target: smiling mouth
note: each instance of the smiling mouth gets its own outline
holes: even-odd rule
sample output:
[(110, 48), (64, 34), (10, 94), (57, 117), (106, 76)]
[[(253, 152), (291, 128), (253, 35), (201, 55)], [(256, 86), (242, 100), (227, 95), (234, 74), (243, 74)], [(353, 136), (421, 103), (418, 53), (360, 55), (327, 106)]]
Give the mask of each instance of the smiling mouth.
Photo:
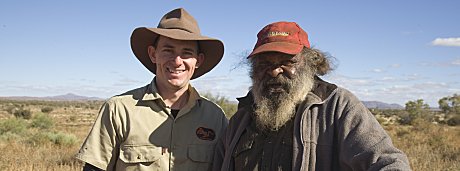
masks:
[(175, 69), (167, 68), (167, 71), (172, 74), (179, 74), (185, 72), (185, 69)]

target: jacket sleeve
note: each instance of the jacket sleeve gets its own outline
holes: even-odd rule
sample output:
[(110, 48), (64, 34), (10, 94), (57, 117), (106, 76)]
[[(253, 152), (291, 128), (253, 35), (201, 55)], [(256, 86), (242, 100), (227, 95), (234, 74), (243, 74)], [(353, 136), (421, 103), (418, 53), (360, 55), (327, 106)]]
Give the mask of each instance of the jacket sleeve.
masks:
[(338, 129), (339, 148), (340, 154), (339, 158), (341, 167), (349, 168), (352, 170), (411, 170), (410, 167), (407, 156), (393, 145), (390, 137), (381, 126), (369, 110), (353, 95), (346, 90), (343, 100), (339, 106), (343, 106), (338, 123)]

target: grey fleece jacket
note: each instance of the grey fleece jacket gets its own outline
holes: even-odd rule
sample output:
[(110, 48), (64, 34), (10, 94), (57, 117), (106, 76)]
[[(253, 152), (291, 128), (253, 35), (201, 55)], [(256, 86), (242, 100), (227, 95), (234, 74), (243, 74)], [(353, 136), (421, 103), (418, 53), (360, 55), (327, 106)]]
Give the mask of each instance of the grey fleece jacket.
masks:
[[(312, 171), (317, 170), (332, 171), (345, 170), (411, 170), (409, 164), (407, 157), (403, 152), (394, 147), (389, 136), (376, 120), (369, 110), (350, 92), (335, 85), (326, 82), (316, 77), (315, 86), (299, 107), (296, 114), (294, 122), (293, 159), (292, 170)], [(253, 111), (253, 99), (250, 91), (247, 96), (239, 99), (238, 111), (231, 119), (229, 125), (224, 134), (217, 143), (213, 164), (213, 170), (218, 171), (234, 170), (234, 150), (237, 143), (244, 130), (254, 121), (250, 116)]]

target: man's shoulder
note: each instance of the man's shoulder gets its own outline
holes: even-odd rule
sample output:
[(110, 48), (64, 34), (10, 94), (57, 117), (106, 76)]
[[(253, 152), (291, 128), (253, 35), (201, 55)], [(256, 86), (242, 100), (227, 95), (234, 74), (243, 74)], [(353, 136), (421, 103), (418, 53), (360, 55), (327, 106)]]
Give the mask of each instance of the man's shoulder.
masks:
[(107, 100), (107, 103), (122, 103), (130, 101), (136, 101), (142, 99), (146, 92), (148, 88), (148, 85), (141, 87), (130, 90), (118, 95), (113, 96)]
[(199, 100), (200, 106), (201, 107), (214, 110), (219, 110), (223, 111), (221, 107), (216, 103), (210, 100), (203, 96), (200, 96)]

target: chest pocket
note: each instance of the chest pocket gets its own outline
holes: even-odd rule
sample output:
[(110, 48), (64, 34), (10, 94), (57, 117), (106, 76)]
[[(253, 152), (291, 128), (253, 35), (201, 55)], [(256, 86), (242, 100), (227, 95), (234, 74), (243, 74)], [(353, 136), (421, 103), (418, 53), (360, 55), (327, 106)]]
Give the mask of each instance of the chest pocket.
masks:
[(159, 166), (159, 160), (161, 159), (162, 155), (162, 149), (163, 148), (152, 145), (125, 145), (121, 147), (120, 152), (120, 157), (119, 155), (120, 160), (126, 163), (132, 164), (133, 163), (142, 163), (147, 162), (151, 163), (156, 161)]
[(195, 171), (200, 170), (209, 170), (211, 166), (211, 163), (213, 159), (214, 151), (215, 144), (191, 144), (193, 145), (188, 145), (187, 151), (187, 155), (190, 160), (191, 162), (192, 160), (192, 164), (190, 164), (186, 170), (191, 170)]
[(193, 144), (188, 146), (187, 154), (190, 160), (194, 161), (195, 162), (202, 162), (209, 163), (212, 161), (213, 157), (214, 149), (215, 145), (213, 144)]

